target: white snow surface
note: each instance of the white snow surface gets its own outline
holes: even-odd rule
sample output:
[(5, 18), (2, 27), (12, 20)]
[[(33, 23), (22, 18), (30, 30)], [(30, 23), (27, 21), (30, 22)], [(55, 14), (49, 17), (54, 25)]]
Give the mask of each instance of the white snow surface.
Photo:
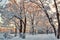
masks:
[(57, 39), (54, 34), (35, 34), (37, 35), (26, 34), (26, 38), (24, 39), (23, 39), (18, 36), (14, 37), (10, 39), (6, 38), (3, 37), (3, 34), (0, 34), (0, 40), (60, 40), (60, 39)]

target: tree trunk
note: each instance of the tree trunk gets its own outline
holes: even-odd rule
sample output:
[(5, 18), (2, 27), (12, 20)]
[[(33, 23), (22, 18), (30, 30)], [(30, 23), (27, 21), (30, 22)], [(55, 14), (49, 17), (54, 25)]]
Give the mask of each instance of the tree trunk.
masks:
[[(44, 11), (49, 21), (49, 22), (53, 28), (54, 30), (54, 31), (56, 37), (56, 30), (54, 24), (52, 23), (53, 21), (51, 17), (50, 18), (46, 9), (42, 10)], [(42, 8), (44, 8), (44, 6), (41, 0), (40, 1), (42, 5)]]
[(34, 13), (33, 16), (31, 20), (32, 22), (32, 34), (34, 34)]
[(15, 28), (15, 36), (17, 36), (17, 28)]
[(54, 0), (54, 2), (56, 10), (56, 14), (58, 22), (58, 33), (57, 37), (59, 40), (60, 32), (60, 25), (59, 14), (57, 5), (56, 0)]
[(32, 35), (34, 35), (34, 27), (32, 27)]
[(26, 31), (26, 17), (25, 15), (25, 19), (24, 28), (24, 32), (23, 33), (27, 32)]
[(56, 31), (55, 27), (53, 27), (55, 35), (56, 37)]
[(22, 38), (25, 39), (26, 27), (26, 15), (25, 17), (24, 28), (23, 34)]
[(20, 19), (20, 30), (19, 28), (20, 37), (22, 34), (21, 35), (22, 32), (22, 19)]
[(58, 33), (57, 37), (59, 40), (60, 32), (60, 23), (59, 21), (58, 28)]
[(46, 32), (48, 35), (49, 28), (48, 30), (48, 26)]

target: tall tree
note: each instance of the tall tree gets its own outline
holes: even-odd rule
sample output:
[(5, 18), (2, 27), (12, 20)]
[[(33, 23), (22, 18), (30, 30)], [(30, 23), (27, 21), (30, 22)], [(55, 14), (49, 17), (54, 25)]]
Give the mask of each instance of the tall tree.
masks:
[(56, 35), (56, 29), (53, 23), (52, 17), (49, 17), (49, 15), (43, 4), (44, 3), (40, 0), (43, 10), (45, 13), (49, 21), (49, 22), (53, 28), (54, 29), (55, 37)]
[[(53, 23), (52, 17), (49, 17), (49, 15), (46, 9), (45, 9), (45, 7), (43, 3), (42, 0), (39, 0), (39, 1), (41, 4), (38, 3), (38, 2), (30, 0), (32, 2), (36, 4), (41, 8), (42, 8), (42, 9), (45, 13), (49, 21), (49, 23), (50, 23), (54, 30), (54, 32), (56, 36), (56, 28), (55, 28), (55, 25)], [(42, 5), (40, 6), (40, 5)], [(41, 7), (42, 6), (42, 7)]]
[(60, 32), (60, 23), (59, 14), (57, 5), (56, 0), (54, 0), (54, 4), (56, 9), (56, 14), (58, 22), (58, 33), (57, 37), (59, 40)]

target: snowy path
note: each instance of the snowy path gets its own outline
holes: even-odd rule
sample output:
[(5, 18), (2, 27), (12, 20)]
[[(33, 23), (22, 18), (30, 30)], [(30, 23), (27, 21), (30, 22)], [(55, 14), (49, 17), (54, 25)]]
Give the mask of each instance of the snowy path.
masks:
[(58, 40), (53, 36), (55, 35), (50, 34), (52, 35), (48, 34), (50, 35), (44, 34), (41, 34), (37, 35), (26, 35), (26, 39), (22, 39), (18, 37), (15, 38), (17, 39), (13, 38), (13, 40), (17, 40), (15, 39), (20, 40), (18, 39), (23, 40)]
[[(0, 39), (1, 40), (59, 40), (53, 35), (55, 34), (43, 34), (31, 35), (27, 34), (25, 39), (19, 38), (19, 36), (15, 37), (14, 37), (11, 39)], [(5, 38), (1, 35), (0, 33), (0, 38)]]

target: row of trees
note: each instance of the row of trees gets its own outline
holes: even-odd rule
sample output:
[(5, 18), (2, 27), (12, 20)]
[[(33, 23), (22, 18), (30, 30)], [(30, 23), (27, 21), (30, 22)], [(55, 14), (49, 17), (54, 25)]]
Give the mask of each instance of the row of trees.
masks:
[[(55, 14), (56, 13), (56, 18), (58, 23), (58, 33), (56, 32), (57, 31), (55, 27), (55, 25), (52, 16), (48, 13), (48, 10), (50, 11), (51, 10), (49, 5), (45, 5), (46, 4), (46, 2), (51, 2), (47, 0), (45, 1), (45, 0), (27, 0), (27, 2), (29, 4), (29, 3), (33, 3), (34, 5), (30, 4), (31, 8), (29, 9), (29, 7), (27, 7), (27, 5), (25, 6), (25, 2), (26, 2), (26, 0), (20, 0), (19, 4), (16, 2), (16, 0), (10, 0), (10, 3), (7, 4), (6, 7), (4, 8), (4, 12), (2, 12), (3, 14), (2, 14), (2, 18), (5, 19), (5, 21), (4, 21), (6, 25), (6, 20), (9, 23), (10, 19), (14, 18), (14, 17), (17, 18), (20, 21), (16, 22), (16, 20), (13, 20), (15, 23), (16, 28), (19, 26), (19, 32), (21, 37), (22, 32), (23, 32), (23, 34), (25, 35), (25, 32), (26, 32), (27, 19), (30, 18), (31, 26), (32, 26), (32, 34), (34, 32), (34, 27), (36, 26), (37, 27), (40, 20), (40, 19), (41, 16), (40, 16), (41, 14), (39, 12), (41, 12), (43, 15), (46, 15), (47, 18), (48, 18), (48, 20), (53, 29), (56, 37), (57, 36), (58, 39), (59, 39), (59, 35), (60, 35), (60, 19), (59, 19), (59, 10), (58, 10), (58, 7), (56, 2), (56, 0), (53, 0), (53, 2), (55, 6), (54, 6), (56, 10)], [(10, 13), (8, 13), (5, 15), (5, 12), (10, 12)], [(17, 32), (17, 29), (15, 29), (15, 33)], [(21, 30), (23, 29), (24, 26), (24, 31)], [(40, 11), (42, 10), (43, 12)], [(49, 4), (49, 3), (47, 3), (47, 4)], [(37, 8), (35, 9), (35, 7)], [(38, 13), (36, 13), (37, 11)], [(3, 9), (0, 9), (3, 10)], [(36, 6), (36, 5), (38, 5)], [(46, 7), (48, 7), (46, 8)], [(54, 13), (52, 12), (54, 14)], [(29, 17), (29, 16), (31, 16)], [(45, 4), (44, 3), (45, 3)], [(29, 6), (29, 5), (28, 5)], [(32, 6), (31, 6), (32, 5)], [(26, 7), (27, 7), (27, 8)], [(44, 13), (44, 14), (43, 13)], [(27, 15), (28, 14), (28, 15)], [(8, 15), (8, 16), (7, 15)], [(9, 16), (10, 15), (10, 16)], [(16, 25), (17, 25), (17, 26)], [(25, 36), (24, 37), (25, 37)]]
[[(55, 37), (57, 35), (58, 40), (59, 39), (60, 31), (60, 23), (59, 14), (58, 7), (56, 1), (57, 0), (53, 0), (55, 7), (56, 11), (56, 15), (58, 24), (58, 34), (56, 34), (56, 29), (54, 24), (53, 21), (52, 17), (49, 17), (49, 15), (46, 9), (42, 0), (39, 0), (41, 4), (42, 8), (41, 6), (42, 9), (45, 13), (49, 21), (49, 22), (53, 28), (54, 29)], [(29, 1), (38, 5), (40, 7), (39, 3), (38, 3), (35, 1), (31, 0)], [(32, 21), (32, 27), (34, 24), (34, 15)], [(34, 30), (34, 27), (31, 28)]]
[[(52, 17), (49, 17), (49, 15), (47, 11), (44, 6), (43, 2), (40, 0), (39, 0), (41, 3), (41, 7), (42, 5), (43, 10), (45, 13), (49, 21), (49, 22), (53, 28), (54, 29), (55, 37), (56, 35), (59, 40), (60, 32), (60, 24), (59, 13), (56, 1), (58, 0), (53, 0), (55, 6), (57, 19), (58, 23), (58, 34), (56, 34), (56, 29), (54, 23), (53, 25), (53, 21)], [(31, 0), (31, 2), (37, 3), (35, 2)]]

